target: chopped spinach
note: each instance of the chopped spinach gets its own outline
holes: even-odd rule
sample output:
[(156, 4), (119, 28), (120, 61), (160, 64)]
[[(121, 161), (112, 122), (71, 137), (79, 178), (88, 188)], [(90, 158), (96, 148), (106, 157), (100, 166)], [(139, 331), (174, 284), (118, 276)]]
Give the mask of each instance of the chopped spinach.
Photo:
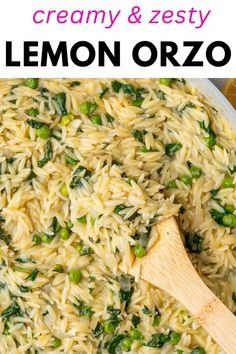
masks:
[(169, 336), (162, 333), (156, 333), (158, 334), (153, 334), (150, 341), (145, 344), (145, 346), (151, 347), (154, 348), (162, 348), (164, 344), (168, 342), (170, 338), (169, 337)]
[(115, 334), (107, 344), (107, 347), (108, 353), (112, 354), (116, 354), (117, 349), (119, 345), (124, 338), (125, 338), (127, 337), (123, 334)]
[(206, 128), (205, 122), (203, 121), (199, 121), (200, 128), (203, 129), (209, 136), (213, 135), (212, 136), (216, 137), (216, 135), (212, 128), (211, 129), (210, 123)]
[(133, 137), (137, 140), (142, 143), (144, 142), (144, 132), (137, 129), (133, 129), (131, 133), (132, 133)]
[(216, 143), (216, 134), (211, 127), (209, 123), (208, 127), (207, 128), (204, 121), (200, 121), (199, 124), (201, 129), (203, 129), (207, 134), (206, 140), (207, 146), (210, 148), (208, 149), (212, 149), (213, 147)]
[[(125, 206), (124, 204), (119, 204), (121, 205), (117, 205), (114, 209), (114, 213), (121, 216), (124, 216), (124, 214), (121, 214), (121, 211), (127, 209), (127, 211), (128, 211), (130, 207)], [(128, 219), (130, 221), (132, 221), (139, 215), (137, 211), (131, 215)]]
[(159, 309), (155, 308), (155, 312), (153, 322), (153, 326), (158, 326), (160, 322), (161, 318), (161, 315)]
[(136, 89), (136, 90), (133, 95), (132, 98), (131, 104), (134, 106), (138, 107), (142, 107), (141, 106), (144, 100), (143, 94), (148, 93), (144, 90), (146, 89), (139, 88), (141, 89)]
[(114, 121), (114, 117), (107, 113), (104, 115), (106, 116), (107, 122), (112, 123)]
[(103, 332), (104, 331), (103, 326), (100, 322), (98, 322), (95, 327), (92, 331), (92, 334), (94, 338), (99, 337)]
[(159, 90), (157, 93), (157, 97), (161, 100), (165, 100), (165, 95), (163, 91)]
[(236, 171), (236, 166), (232, 166), (234, 167), (228, 167), (230, 174), (234, 174)]
[(31, 181), (32, 179), (36, 177), (36, 175), (32, 169), (30, 173), (25, 180), (26, 181)]
[(5, 288), (6, 284), (2, 282), (0, 282), (0, 290)]
[(60, 116), (66, 115), (68, 113), (66, 109), (66, 93), (64, 92), (60, 92), (55, 95), (54, 100), (57, 112)]
[(31, 108), (25, 112), (28, 116), (30, 116), (37, 117), (35, 116), (39, 115), (39, 110), (36, 108), (32, 108), (34, 107)]
[(59, 231), (60, 231), (62, 227), (60, 225), (56, 217), (53, 217), (52, 221), (51, 228), (55, 236)]
[(6, 244), (6, 245), (10, 246), (9, 245), (11, 241), (11, 236), (9, 235), (0, 227), (0, 240), (4, 241)]
[(14, 162), (15, 160), (16, 162), (16, 158), (12, 157), (6, 159), (7, 163), (12, 165)]
[(71, 166), (76, 166), (78, 162), (78, 160), (76, 159), (74, 159), (70, 156), (66, 154), (64, 156), (66, 163), (73, 165)]
[(32, 119), (27, 119), (26, 121), (28, 125), (34, 129), (38, 129), (46, 125), (45, 124), (45, 123), (40, 122)]
[(1, 314), (1, 317), (4, 321), (4, 319), (8, 319), (12, 316), (20, 316), (20, 308), (17, 302), (15, 300), (11, 305), (4, 310), (3, 310)]
[(74, 149), (69, 147), (66, 147), (65, 152), (64, 159), (65, 157), (65, 162), (72, 165), (72, 166), (76, 166), (78, 162), (78, 160), (75, 155), (74, 153)]
[(102, 99), (109, 90), (109, 88), (108, 87), (104, 87), (100, 93), (99, 94), (99, 98)]
[(53, 270), (55, 272), (59, 273), (63, 273), (64, 271), (63, 266), (60, 264), (56, 264)]
[(219, 225), (223, 225), (223, 217), (228, 213), (225, 210), (221, 212), (215, 209), (210, 209), (209, 211), (211, 216), (215, 222), (219, 224)]
[(84, 302), (80, 300), (79, 301), (76, 297), (76, 303), (73, 303), (73, 306), (78, 310), (78, 314), (81, 316), (88, 317), (86, 318), (91, 318), (94, 312), (92, 310), (90, 306), (84, 305)]
[(217, 189), (212, 189), (210, 192), (212, 200), (213, 198), (214, 200), (216, 196), (220, 190), (219, 188)]
[(31, 291), (31, 288), (27, 286), (21, 285), (20, 284), (19, 289), (22, 293), (26, 293)]
[(113, 81), (112, 84), (112, 88), (116, 93), (120, 93), (119, 92), (123, 86), (123, 84), (117, 81)]
[(115, 309), (111, 306), (108, 306), (107, 308), (107, 312), (110, 316), (109, 321), (110, 322), (115, 326), (117, 326), (119, 324), (120, 320), (119, 315), (121, 314), (121, 310), (117, 309)]
[(39, 270), (38, 269), (34, 269), (29, 275), (26, 279), (27, 280), (34, 281), (36, 278), (39, 272)]
[[(12, 85), (11, 90), (12, 91), (20, 85)], [(11, 91), (11, 93), (12, 93), (12, 92)]]
[(32, 259), (30, 258), (26, 258), (28, 257), (24, 258), (19, 257), (14, 260), (17, 262), (22, 263), (26, 263), (31, 262), (32, 264)]
[(81, 180), (82, 178), (86, 180), (88, 180), (91, 176), (92, 174), (93, 173), (84, 167), (82, 166), (80, 166), (74, 171), (72, 179), (70, 183), (70, 188), (73, 189), (77, 188), (78, 187), (82, 187), (83, 185)]
[(200, 253), (202, 251), (203, 243), (203, 237), (196, 233), (190, 233), (186, 234), (185, 242), (186, 246), (189, 250), (190, 252), (195, 253)]
[(135, 328), (136, 328), (141, 321), (140, 317), (135, 315), (133, 315), (131, 319), (131, 322)]
[(174, 153), (178, 151), (178, 150), (182, 148), (182, 144), (178, 142), (174, 143), (166, 144), (165, 147), (165, 151), (168, 156), (173, 156)]
[(2, 334), (6, 336), (10, 335), (8, 323), (7, 325), (7, 322), (4, 323), (4, 328)]
[(127, 277), (122, 274), (120, 277), (120, 284), (121, 286), (119, 294), (120, 296), (121, 301), (126, 303), (126, 306), (128, 306), (131, 301), (131, 300), (134, 290), (133, 285), (132, 287), (133, 278), (129, 277)]
[(146, 93), (146, 90), (142, 88), (137, 88), (132, 85), (128, 84), (123, 84), (116, 80), (112, 82), (112, 87), (115, 92), (118, 93), (122, 90), (126, 95), (130, 95), (131, 97), (131, 104), (135, 106), (140, 107), (144, 99), (142, 95)]
[(142, 312), (146, 315), (150, 317), (152, 316), (152, 312), (150, 311), (146, 305), (145, 304), (142, 310)]
[(190, 102), (186, 103), (186, 105), (180, 110), (179, 111), (179, 112), (183, 112), (186, 108), (196, 108), (196, 106), (191, 102)]
[(41, 168), (45, 166), (53, 157), (53, 147), (51, 141), (48, 141), (45, 148), (44, 157), (40, 160), (38, 162), (38, 166)]
[(71, 87), (69, 88), (73, 88), (81, 85), (81, 82), (77, 81), (72, 81), (69, 86)]
[(50, 91), (46, 88), (39, 88), (39, 90), (41, 97), (45, 98), (49, 98), (44, 94), (47, 93)]
[(114, 213), (118, 215), (120, 215), (120, 212), (125, 209), (128, 208), (123, 204), (119, 204), (121, 205), (117, 205), (114, 210)]

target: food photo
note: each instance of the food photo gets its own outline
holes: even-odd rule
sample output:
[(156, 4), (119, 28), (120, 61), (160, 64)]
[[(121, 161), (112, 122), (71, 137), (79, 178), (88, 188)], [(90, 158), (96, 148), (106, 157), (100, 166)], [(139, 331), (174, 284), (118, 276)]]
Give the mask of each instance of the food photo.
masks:
[[(233, 332), (236, 328), (236, 241), (236, 153), (235, 78), (212, 83), (209, 79), (156, 78), (118, 79), (48, 79), (0, 79), (0, 353), (18, 354), (63, 353), (89, 354), (146, 353), (204, 354), (235, 353)], [(221, 321), (231, 325), (222, 328), (218, 326)]]

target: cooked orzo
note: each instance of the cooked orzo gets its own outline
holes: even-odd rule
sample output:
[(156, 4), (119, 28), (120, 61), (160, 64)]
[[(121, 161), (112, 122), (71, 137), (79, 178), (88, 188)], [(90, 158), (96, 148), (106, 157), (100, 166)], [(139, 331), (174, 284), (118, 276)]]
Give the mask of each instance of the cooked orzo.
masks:
[(177, 353), (209, 354), (220, 353), (220, 349), (184, 308), (168, 295), (144, 282), (121, 273), (120, 267), (127, 270), (135, 258), (146, 255), (151, 225), (174, 214), (183, 230), (186, 247), (194, 264), (203, 280), (225, 303), (232, 311), (236, 311), (236, 283), (235, 278), (236, 256), (235, 176), (236, 168), (236, 136), (227, 122), (196, 90), (182, 79), (136, 79), (132, 80), (88, 79), (1, 79), (0, 87), (0, 353), (42, 353), (113, 354), (125, 352), (138, 353)]

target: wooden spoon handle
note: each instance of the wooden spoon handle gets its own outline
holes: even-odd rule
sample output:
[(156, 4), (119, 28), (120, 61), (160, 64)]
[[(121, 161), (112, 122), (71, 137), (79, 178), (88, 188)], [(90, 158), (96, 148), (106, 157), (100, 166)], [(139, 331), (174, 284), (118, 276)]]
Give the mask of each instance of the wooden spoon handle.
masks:
[(173, 218), (159, 224), (156, 231), (160, 236), (159, 241), (148, 253), (146, 257), (144, 257), (139, 265), (141, 278), (166, 291), (184, 305), (193, 315), (199, 323), (215, 340), (227, 354), (236, 354), (236, 318), (230, 311), (210, 290), (201, 279), (190, 261), (188, 256), (184, 248), (176, 221)]
[(236, 321), (235, 317), (224, 304), (220, 302), (218, 298), (213, 298), (212, 302), (203, 307), (202, 312), (196, 318), (201, 325), (208, 331), (219, 345), (224, 351), (225, 353), (230, 354), (236, 354)]
[[(185, 294), (181, 292), (176, 293), (176, 298), (186, 306), (186, 307), (193, 315), (198, 322), (214, 339), (224, 351), (226, 354), (236, 354), (236, 318), (232, 313), (210, 290), (201, 279), (192, 265), (190, 265), (191, 272), (188, 272), (183, 278), (183, 283), (185, 290)], [(195, 289), (192, 289), (194, 285)]]

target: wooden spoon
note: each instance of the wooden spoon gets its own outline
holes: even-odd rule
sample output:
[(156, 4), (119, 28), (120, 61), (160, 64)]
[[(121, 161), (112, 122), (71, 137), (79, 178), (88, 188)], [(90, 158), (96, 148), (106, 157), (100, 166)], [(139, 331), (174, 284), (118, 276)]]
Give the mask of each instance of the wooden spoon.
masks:
[(148, 252), (146, 256), (134, 262), (133, 266), (128, 271), (131, 275), (135, 275), (139, 274), (141, 278), (155, 286), (167, 292), (185, 306), (198, 322), (214, 339), (227, 354), (236, 354), (236, 318), (230, 311), (209, 289), (200, 278), (192, 264), (184, 248), (178, 226), (174, 218), (174, 216), (152, 227), (152, 232), (158, 233), (158, 240)]

